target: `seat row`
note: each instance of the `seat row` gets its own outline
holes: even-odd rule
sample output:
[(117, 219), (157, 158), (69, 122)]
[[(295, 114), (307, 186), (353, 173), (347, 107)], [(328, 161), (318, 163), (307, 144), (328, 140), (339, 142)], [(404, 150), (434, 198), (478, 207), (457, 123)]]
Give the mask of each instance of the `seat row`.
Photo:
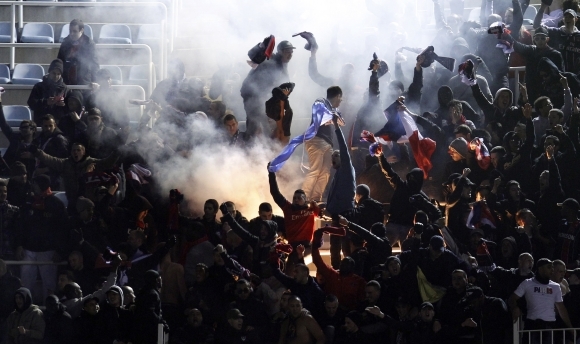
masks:
[[(28, 23), (24, 25), (20, 41), (22, 43), (55, 43), (54, 29), (52, 25), (47, 23)], [(128, 25), (120, 24), (104, 24), (101, 28), (97, 42), (103, 44), (133, 44), (131, 30)], [(160, 24), (142, 24), (139, 28), (136, 44), (150, 44), (151, 40), (160, 40), (162, 37), (162, 29)], [(0, 43), (11, 43), (12, 27), (10, 22), (0, 22)], [(65, 38), (69, 35), (69, 24), (65, 24), (62, 28), (58, 42), (62, 43)], [(94, 39), (93, 34), (93, 30), (90, 25), (84, 24), (84, 33), (92, 39)]]
[[(43, 77), (46, 73), (43, 66), (39, 64), (20, 64), (16, 65), (11, 76), (9, 66), (0, 63), (0, 84), (8, 84), (33, 85), (39, 82), (41, 82)], [(121, 85), (125, 84), (130, 85), (139, 85), (145, 87), (147, 86), (149, 69), (147, 65), (135, 65), (130, 67), (128, 79), (124, 80), (122, 70), (119, 66), (111, 65), (101, 65), (101, 69), (106, 69), (110, 71), (113, 85)]]

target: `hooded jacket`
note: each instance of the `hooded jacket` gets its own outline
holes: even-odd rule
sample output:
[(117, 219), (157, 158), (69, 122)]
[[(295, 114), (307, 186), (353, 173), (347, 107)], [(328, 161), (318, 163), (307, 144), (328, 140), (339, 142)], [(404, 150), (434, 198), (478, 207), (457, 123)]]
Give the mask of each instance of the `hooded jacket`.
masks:
[(67, 111), (66, 106), (48, 105), (48, 98), (62, 95), (64, 97), (68, 96), (69, 90), (61, 77), (57, 82), (54, 82), (46, 75), (42, 77), (42, 82), (35, 84), (29, 96), (27, 103), (30, 108), (34, 113), (34, 121), (39, 125), (43, 116), (50, 114), (54, 116), (57, 122), (66, 115)]
[[(28, 171), (33, 171), (36, 164), (36, 161), (33, 159), (27, 159), (21, 158), (21, 154), (27, 151), (29, 144), (23, 142), (22, 137), (20, 133), (14, 131), (7, 122), (6, 119), (1, 102), (0, 103), (0, 128), (6, 139), (10, 142), (7, 149), (3, 156), (5, 161), (8, 166), (12, 166), (13, 162), (19, 161), (23, 163), (26, 167)], [(34, 130), (36, 133), (36, 128)]]
[(78, 113), (82, 120), (75, 122), (73, 121), (69, 114), (73, 111), (71, 108), (70, 101), (74, 99), (82, 106), (84, 106), (84, 98), (82, 93), (78, 90), (73, 90), (67, 95), (65, 99), (66, 109), (66, 115), (61, 118), (57, 120), (58, 127), (62, 132), (63, 136), (65, 136), (69, 142), (73, 143), (78, 141), (81, 133), (86, 127), (83, 121), (84, 117), (82, 113)]
[(515, 41), (513, 43), (514, 51), (520, 54), (526, 58), (526, 66), (525, 81), (528, 93), (528, 98), (531, 100), (535, 100), (540, 96), (542, 89), (542, 80), (539, 74), (538, 68), (540, 60), (545, 57), (552, 61), (556, 65), (558, 70), (564, 70), (563, 59), (561, 53), (549, 46), (543, 49), (541, 49), (534, 45), (528, 45)]
[[(499, 133), (502, 138), (506, 131), (508, 131), (514, 128), (517, 122), (523, 119), (523, 114), (521, 108), (511, 105), (513, 102), (513, 94), (511, 90), (507, 88), (500, 88), (496, 93), (492, 102), (489, 101), (483, 94), (478, 84), (473, 85), (475, 86), (471, 86), (472, 91), (477, 103), (483, 112), (485, 117), (484, 122), (486, 126), (490, 123), (496, 122), (497, 123), (501, 123), (504, 130), (504, 132)], [(499, 96), (503, 92), (509, 92), (509, 104), (502, 110), (498, 105)], [(534, 99), (530, 95), (530, 99)]]
[(575, 73), (565, 72), (561, 69), (550, 59), (546, 57), (541, 57), (538, 63), (537, 70), (538, 73), (545, 72), (548, 76), (548, 78), (541, 81), (541, 89), (538, 96), (548, 96), (552, 102), (554, 108), (562, 108), (565, 104), (565, 96), (560, 81), (560, 75), (562, 75), (566, 78), (572, 95), (577, 96), (580, 92), (580, 81)]
[(405, 182), (402, 180), (387, 161), (384, 155), (381, 154), (379, 161), (383, 173), (391, 185), (395, 190), (391, 201), (391, 205), (389, 211), (389, 222), (402, 225), (407, 225), (411, 226), (413, 222), (413, 218), (417, 209), (410, 204), (409, 200), (412, 195), (420, 194), (426, 198), (429, 197), (421, 191), (424, 179), (424, 172), (419, 168), (414, 168), (407, 174)]
[(48, 297), (55, 298), (57, 305), (56, 313), (51, 313), (46, 309), (44, 313), (44, 317), (46, 325), (43, 343), (50, 344), (72, 344), (73, 335), (74, 335), (72, 318), (70, 314), (66, 311), (67, 307), (60, 303), (56, 296), (53, 295)]
[(283, 136), (291, 136), (290, 129), (291, 125), (293, 116), (293, 111), (290, 105), (287, 94), (286, 96), (280, 87), (276, 87), (272, 89), (272, 97), (265, 102), (266, 109), (266, 113), (268, 117), (276, 121), (282, 120), (281, 124), (283, 131)]
[[(116, 308), (111, 305), (106, 300), (97, 316), (96, 332), (98, 335), (98, 344), (109, 344), (116, 340), (124, 342), (129, 342), (129, 332), (132, 320), (132, 313), (129, 311), (121, 307)], [(124, 300), (124, 296), (122, 290), (119, 286), (113, 286), (106, 291), (108, 292), (113, 290), (120, 295), (120, 303), (123, 304)]]
[[(7, 343), (10, 344), (30, 344), (41, 343), (44, 336), (45, 328), (45, 322), (43, 318), (43, 313), (37, 306), (32, 304), (32, 299), (30, 291), (26, 288), (22, 287), (17, 290), (15, 294), (18, 294), (22, 296), (24, 300), (24, 304), (22, 308), (18, 309), (15, 304), (15, 310), (8, 316), (7, 323), (8, 336)], [(18, 326), (22, 326), (27, 330), (25, 334), (20, 334), (17, 328)]]
[[(449, 86), (446, 85), (439, 87), (437, 95), (439, 105), (438, 109), (434, 112), (437, 116), (432, 119), (433, 123), (442, 128), (443, 127), (451, 124), (451, 120), (449, 117), (449, 103), (453, 100), (455, 100), (453, 90)], [(479, 123), (480, 117), (471, 106), (466, 101), (458, 100), (462, 103), (463, 115), (466, 120), (470, 120), (475, 123)]]

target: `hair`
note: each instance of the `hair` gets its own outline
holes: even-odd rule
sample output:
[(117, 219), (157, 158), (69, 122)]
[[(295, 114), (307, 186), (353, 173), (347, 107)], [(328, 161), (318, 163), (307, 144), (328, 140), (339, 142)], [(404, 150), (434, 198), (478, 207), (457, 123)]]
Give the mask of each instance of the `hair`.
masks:
[(235, 209), (236, 209), (236, 206), (234, 202), (230, 201), (227, 201), (223, 203), (227, 206), (225, 207), (231, 207)]
[(558, 137), (553, 135), (549, 135), (545, 137), (544, 142), (544, 144), (546, 140), (551, 139), (554, 143), (557, 147), (558, 146), (560, 145), (560, 141)]
[(226, 106), (224, 102), (220, 100), (212, 100), (210, 104), (215, 104), (220, 115), (220, 117), (225, 116), (226, 114)]
[(207, 272), (209, 268), (208, 267), (206, 264), (202, 263), (198, 263), (194, 266), (197, 268), (201, 268), (205, 270)]
[(236, 117), (232, 114), (226, 114), (223, 118), (223, 124), (226, 124), (226, 122), (233, 120), (237, 123), (238, 123), (238, 121)]
[(272, 210), (272, 206), (271, 204), (267, 202), (264, 202), (259, 205), (259, 212), (270, 212), (274, 210)]
[(506, 154), (507, 153), (504, 147), (502, 146), (497, 146), (493, 148), (492, 148), (490, 152), (490, 154), (492, 153), (496, 153), (500, 155), (502, 157), (504, 157)]
[(82, 253), (79, 251), (73, 251), (67, 256), (69, 257), (75, 255), (80, 258), (82, 259), (84, 258)]
[(84, 30), (84, 22), (80, 19), (74, 19), (70, 22), (69, 27), (78, 26), (79, 30)]
[(336, 302), (338, 302), (338, 297), (333, 294), (327, 294), (324, 301), (327, 302), (331, 303)]
[(516, 223), (522, 219), (526, 214), (532, 214), (533, 216), (533, 213), (530, 209), (526, 208), (524, 208), (517, 211), (515, 219), (516, 219)]
[(96, 78), (99, 79), (105, 79), (112, 78), (111, 72), (107, 69), (101, 68), (103, 69), (99, 69), (95, 74)]
[(332, 86), (327, 89), (327, 99), (331, 99), (339, 95), (341, 95), (343, 94), (342, 89), (338, 86)]
[(290, 303), (292, 301), (297, 301), (301, 303), (302, 303), (302, 300), (296, 295), (292, 294), (288, 299), (288, 303)]
[(366, 283), (366, 287), (373, 287), (378, 290), (380, 291), (381, 290), (381, 286), (379, 282), (375, 280), (372, 280)]
[(55, 127), (56, 125), (56, 120), (54, 116), (50, 114), (49, 114), (42, 116), (42, 122), (47, 121), (54, 121), (55, 123)]
[(561, 120), (564, 116), (563, 111), (558, 109), (551, 109), (549, 113), (550, 113), (554, 112), (558, 114), (558, 115)]
[(453, 107), (454, 107), (462, 113), (463, 113), (463, 106), (461, 101), (457, 100), (451, 100), (447, 105), (448, 108)]
[(469, 134), (470, 136), (472, 133), (472, 129), (468, 126), (464, 124), (460, 124), (455, 130), (456, 133), (464, 134), (465, 135)]
[(23, 120), (25, 121), (20, 122), (20, 126), (22, 126), (22, 124), (25, 124), (32, 127), (36, 128), (36, 123), (34, 121), (27, 119)]
[(524, 257), (528, 257), (532, 259), (532, 261), (534, 260), (533, 256), (529, 253), (527, 252), (523, 252), (525, 253), (521, 253), (518, 258), (518, 260), (524, 258)]
[(562, 266), (566, 267), (566, 265), (564, 261), (557, 259), (552, 261), (553, 266), (559, 265)]
[(217, 200), (213, 199), (207, 199), (204, 203), (204, 204), (206, 203), (210, 203), (213, 207), (215, 211), (219, 210), (219, 202), (218, 204)]
[(68, 280), (70, 281), (74, 281), (74, 273), (72, 271), (68, 270), (61, 270), (58, 274), (58, 276), (62, 275), (66, 275)]
[(429, 223), (429, 218), (427, 213), (421, 210), (417, 210), (415, 214), (415, 218), (422, 221), (418, 221), (426, 225)]
[(7, 181), (4, 179), (0, 179), (0, 187), (7, 187)]
[(467, 279), (467, 274), (464, 270), (460, 269), (456, 269), (451, 273), (453, 274), (457, 273), (461, 273), (464, 277), (465, 278)]
[(545, 101), (549, 100), (550, 98), (546, 96), (543, 96), (539, 97), (535, 100), (533, 105), (536, 112), (539, 113), (541, 108), (544, 106)]
[(97, 116), (102, 117), (101, 110), (95, 107), (88, 110), (88, 116)]
[(296, 270), (300, 269), (301, 270), (308, 273), (310, 272), (310, 270), (307, 265), (303, 264), (296, 264), (295, 267)]
[(301, 189), (298, 189), (293, 192), (296, 193), (302, 194), (306, 196), (306, 195), (305, 191)]
[(75, 142), (71, 145), (71, 150), (72, 148), (72, 147), (77, 146), (79, 146), (83, 148), (84, 150), (85, 148), (85, 147), (82, 143), (78, 142)]
[(245, 279), (244, 280), (243, 278), (236, 281), (236, 286), (244, 284), (242, 285), (244, 285), (248, 287), (252, 286), (251, 285), (249, 281)]

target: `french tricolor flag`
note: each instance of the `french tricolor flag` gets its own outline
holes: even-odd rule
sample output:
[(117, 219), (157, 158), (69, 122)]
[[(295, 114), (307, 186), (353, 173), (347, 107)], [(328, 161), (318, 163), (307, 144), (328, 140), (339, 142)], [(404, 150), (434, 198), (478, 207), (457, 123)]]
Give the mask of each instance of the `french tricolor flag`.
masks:
[(398, 108), (403, 104), (398, 101), (394, 101), (384, 112), (387, 122), (383, 128), (373, 135), (370, 131), (363, 130), (361, 134), (361, 140), (374, 143), (369, 149), (372, 156), (378, 144), (390, 145), (394, 142), (401, 143), (405, 143), (409, 142), (418, 167), (424, 171), (425, 178), (427, 178), (428, 174), (432, 167), (430, 159), (436, 148), (436, 143), (431, 139), (422, 137), (414, 120), (406, 109), (402, 111)]
[(494, 229), (496, 228), (496, 224), (495, 219), (491, 212), (489, 208), (484, 201), (477, 201), (471, 205), (472, 208), (468, 217), (466, 224), (468, 228), (473, 229), (477, 229), (485, 225), (487, 225)]

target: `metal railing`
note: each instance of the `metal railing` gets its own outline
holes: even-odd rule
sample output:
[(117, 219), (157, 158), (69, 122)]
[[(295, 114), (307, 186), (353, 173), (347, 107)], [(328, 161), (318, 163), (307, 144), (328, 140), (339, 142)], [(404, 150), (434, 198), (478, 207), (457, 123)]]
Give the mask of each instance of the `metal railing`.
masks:
[[(161, 78), (165, 78), (167, 70), (166, 63), (168, 55), (173, 51), (174, 37), (176, 33), (175, 24), (177, 22), (178, 12), (176, 8), (178, 4), (178, 0), (173, 0), (171, 6), (171, 16), (172, 22), (170, 26), (169, 33), (167, 33), (168, 17), (168, 10), (164, 3), (160, 2), (58, 2), (26, 1), (21, 0), (17, 1), (0, 1), (0, 7), (7, 6), (11, 6), (11, 37), (12, 43), (16, 43), (17, 31), (16, 25), (18, 24), (18, 28), (22, 29), (24, 24), (24, 7), (103, 7), (122, 8), (124, 7), (137, 9), (144, 8), (155, 10), (156, 18), (161, 18), (158, 22), (161, 26), (162, 31), (161, 64), (160, 69)], [(15, 62), (15, 46), (11, 51), (10, 65), (12, 69)], [(146, 23), (127, 23), (130, 24), (148, 24)], [(45, 22), (51, 22), (49, 16)], [(114, 20), (107, 23), (119, 23)], [(23, 45), (29, 43), (19, 43)], [(18, 22), (16, 19), (18, 14)]]
[(525, 66), (520, 66), (522, 67), (511, 67), (509, 68), (509, 72), (513, 72), (515, 76), (514, 93), (515, 95), (513, 100), (513, 104), (516, 105), (518, 101), (520, 93), (519, 88), (519, 84), (520, 80), (519, 75), (520, 72), (525, 72)]
[[(557, 343), (567, 344), (569, 340), (573, 340), (574, 344), (580, 343), (580, 338), (578, 335), (577, 331), (580, 331), (580, 328), (551, 329), (537, 330), (523, 330), (523, 321), (521, 318), (513, 324), (513, 344), (533, 344), (537, 343), (542, 344), (559, 344)], [(555, 342), (553, 339), (561, 336), (561, 341)], [(574, 331), (573, 336), (565, 332)], [(527, 340), (524, 341), (524, 335), (527, 335)], [(539, 337), (539, 341), (533, 338), (534, 337)], [(546, 335), (547, 339), (545, 341), (543, 336)], [(537, 333), (537, 336), (533, 335)]]
[[(155, 85), (153, 75), (154, 68), (152, 60), (152, 50), (147, 44), (133, 44), (129, 45), (125, 44), (95, 44), (97, 50), (106, 49), (140, 50), (144, 50), (146, 54), (146, 62), (149, 66), (148, 75), (148, 90), (145, 91), (148, 97), (151, 93)], [(10, 63), (10, 69), (14, 69), (15, 64), (14, 61), (15, 50), (18, 49), (43, 48), (48, 49), (59, 49), (61, 45), (60, 43), (0, 43), (0, 48), (8, 48), (12, 49), (11, 55), (12, 55)]]

